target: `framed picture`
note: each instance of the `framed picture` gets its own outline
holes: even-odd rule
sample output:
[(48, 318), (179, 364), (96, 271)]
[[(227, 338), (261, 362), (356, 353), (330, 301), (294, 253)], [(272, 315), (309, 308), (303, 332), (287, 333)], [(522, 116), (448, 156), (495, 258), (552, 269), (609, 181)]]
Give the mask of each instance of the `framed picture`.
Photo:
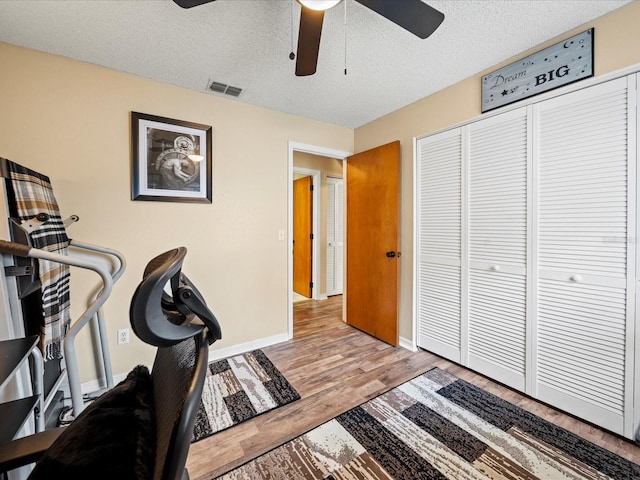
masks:
[(199, 203), (212, 203), (212, 126), (140, 113), (132, 111), (131, 116), (132, 142), (132, 200)]

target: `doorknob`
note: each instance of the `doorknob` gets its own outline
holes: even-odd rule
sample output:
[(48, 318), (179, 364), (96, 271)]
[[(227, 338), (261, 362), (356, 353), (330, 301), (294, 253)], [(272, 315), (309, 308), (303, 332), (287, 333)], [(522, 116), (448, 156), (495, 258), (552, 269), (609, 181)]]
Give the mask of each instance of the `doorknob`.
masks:
[(395, 251), (389, 251), (387, 252), (386, 253), (386, 257), (390, 258), (394, 258), (396, 255)]

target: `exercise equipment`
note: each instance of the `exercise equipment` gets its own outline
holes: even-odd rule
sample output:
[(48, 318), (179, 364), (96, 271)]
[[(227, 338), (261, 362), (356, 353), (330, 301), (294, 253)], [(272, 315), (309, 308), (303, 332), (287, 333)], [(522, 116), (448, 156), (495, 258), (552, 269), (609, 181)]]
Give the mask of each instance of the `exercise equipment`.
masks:
[[(113, 376), (105, 322), (102, 307), (110, 295), (114, 283), (120, 278), (126, 267), (125, 257), (113, 249), (69, 239), (65, 229), (80, 219), (74, 215), (63, 221), (48, 177), (0, 156), (0, 189), (4, 202), (0, 201), (0, 211), (8, 221), (0, 223), (0, 246), (4, 268), (0, 270), (0, 316), (7, 320), (0, 320), (0, 339), (13, 339), (35, 334), (39, 335), (45, 368), (43, 409), (47, 411), (64, 379), (68, 381), (73, 412), (77, 416), (85, 406), (81, 388), (76, 348), (77, 334), (92, 323), (91, 336), (103, 385), (107, 388), (113, 387)], [(85, 311), (74, 321), (69, 318), (69, 266), (93, 271), (100, 279)], [(24, 380), (14, 390), (29, 389), (28, 382)], [(36, 415), (43, 415), (44, 411), (38, 411)]]

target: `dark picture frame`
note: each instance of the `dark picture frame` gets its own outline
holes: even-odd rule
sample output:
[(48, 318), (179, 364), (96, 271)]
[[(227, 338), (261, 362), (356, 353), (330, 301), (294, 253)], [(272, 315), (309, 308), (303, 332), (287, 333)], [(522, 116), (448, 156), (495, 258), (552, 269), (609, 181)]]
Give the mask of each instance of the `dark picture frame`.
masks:
[(132, 164), (132, 200), (195, 203), (212, 203), (212, 126), (136, 112), (131, 112)]

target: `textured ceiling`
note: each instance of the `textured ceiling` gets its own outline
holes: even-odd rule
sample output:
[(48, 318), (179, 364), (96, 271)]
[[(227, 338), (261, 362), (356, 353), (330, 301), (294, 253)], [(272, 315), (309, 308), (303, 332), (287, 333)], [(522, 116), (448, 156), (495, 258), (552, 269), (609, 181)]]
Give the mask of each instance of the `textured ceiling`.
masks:
[[(206, 93), (210, 80), (242, 88), (240, 101), (352, 128), (358, 127), (477, 73), (521, 52), (624, 5), (630, 0), (432, 0), (425, 2), (446, 14), (444, 23), (430, 38), (421, 40), (354, 1), (347, 0), (325, 14), (317, 74), (307, 77), (294, 76), (295, 63), (288, 55), (296, 46), (300, 6), (292, 0), (223, 0), (186, 10), (167, 0), (12, 1), (2, 0), (0, 4), (0, 41), (57, 54)], [(209, 93), (232, 99), (225, 94)]]

